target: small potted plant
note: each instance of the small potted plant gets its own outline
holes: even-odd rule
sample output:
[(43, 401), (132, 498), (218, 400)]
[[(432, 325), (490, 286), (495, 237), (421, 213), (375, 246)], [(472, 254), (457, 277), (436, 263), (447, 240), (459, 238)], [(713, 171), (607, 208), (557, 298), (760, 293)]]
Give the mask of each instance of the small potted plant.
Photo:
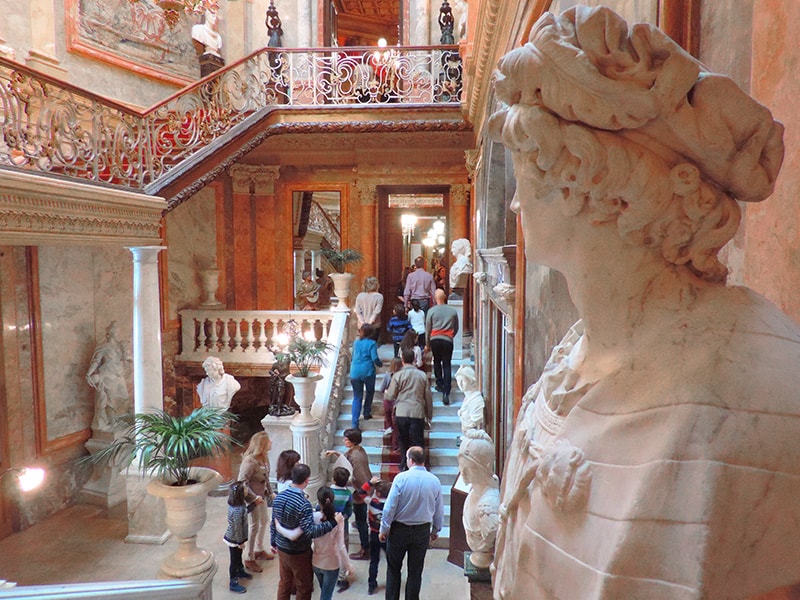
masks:
[(346, 302), (350, 292), (350, 285), (354, 274), (344, 272), (345, 265), (359, 262), (363, 259), (363, 255), (355, 249), (340, 249), (322, 249), (322, 254), (330, 263), (337, 272), (329, 274), (334, 284), (334, 293), (338, 300), (337, 307), (333, 310), (342, 311), (348, 311), (349, 309)]
[(295, 372), (285, 379), (294, 386), (296, 394), (295, 400), (300, 408), (300, 414), (295, 417), (296, 422), (311, 422), (315, 420), (311, 415), (310, 410), (314, 400), (316, 383), (322, 377), (314, 370), (326, 364), (326, 354), (334, 347), (325, 341), (316, 339), (311, 335), (309, 340), (298, 333), (290, 338), (284, 349), (278, 351), (275, 356), (277, 363), (288, 362), (295, 367)]
[(213, 565), (213, 554), (196, 546), (196, 536), (206, 520), (206, 499), (208, 492), (222, 483), (222, 477), (213, 469), (190, 466), (194, 459), (222, 454), (229, 450), (232, 439), (225, 431), (233, 415), (221, 409), (202, 407), (183, 417), (175, 417), (162, 410), (132, 415), (121, 420), (128, 424), (105, 449), (86, 458), (87, 462), (105, 461), (122, 468), (137, 460), (144, 474), (154, 477), (147, 485), (148, 494), (164, 499), (166, 508), (166, 524), (179, 541), (179, 550), (165, 559), (162, 569), (168, 576), (179, 577), (202, 573)]

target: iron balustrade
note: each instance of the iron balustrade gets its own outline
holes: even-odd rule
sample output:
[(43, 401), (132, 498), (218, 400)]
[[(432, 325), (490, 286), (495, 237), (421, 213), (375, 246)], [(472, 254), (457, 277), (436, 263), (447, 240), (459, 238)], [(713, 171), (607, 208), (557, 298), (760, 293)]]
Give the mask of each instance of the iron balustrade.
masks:
[(381, 48), (363, 47), (295, 49), (264, 48), (202, 79), (148, 109), (141, 111), (82, 89), (9, 60), (0, 58), (0, 115), (3, 133), (0, 142), (0, 165), (67, 176), (141, 190), (175, 166), (224, 135), (258, 111), (268, 107), (352, 106), (377, 107), (400, 104), (459, 104), (462, 85), (462, 65), (457, 46), (410, 46)]

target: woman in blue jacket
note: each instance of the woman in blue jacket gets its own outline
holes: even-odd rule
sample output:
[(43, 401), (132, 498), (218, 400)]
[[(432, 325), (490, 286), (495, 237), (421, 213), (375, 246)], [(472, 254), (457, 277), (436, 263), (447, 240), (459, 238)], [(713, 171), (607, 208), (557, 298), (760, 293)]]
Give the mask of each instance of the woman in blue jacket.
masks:
[(365, 323), (359, 328), (359, 339), (354, 342), (350, 373), (351, 383), (353, 388), (352, 427), (359, 429), (359, 418), (361, 414), (363, 401), (364, 420), (368, 420), (372, 418), (371, 412), (375, 386), (376, 373), (375, 366), (382, 366), (382, 361), (378, 358), (376, 342), (373, 338), (374, 329), (372, 325)]

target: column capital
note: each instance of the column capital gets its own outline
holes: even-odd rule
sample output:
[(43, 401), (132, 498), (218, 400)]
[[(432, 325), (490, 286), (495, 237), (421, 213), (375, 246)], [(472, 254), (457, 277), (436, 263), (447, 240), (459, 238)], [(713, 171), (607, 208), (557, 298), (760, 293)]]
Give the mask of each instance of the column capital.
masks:
[(454, 184), (450, 186), (450, 201), (452, 205), (461, 206), (466, 206), (469, 202), (469, 193), (471, 189), (471, 184)]
[(131, 251), (133, 255), (133, 262), (149, 263), (153, 263), (157, 262), (157, 258), (160, 251), (166, 249), (166, 246), (136, 246), (126, 248)]
[(233, 181), (233, 189), (234, 193), (245, 194), (250, 192), (252, 187), (255, 194), (262, 195), (271, 195), (275, 193), (274, 186), (275, 181), (279, 178), (280, 166), (252, 165), (244, 165), (238, 164), (233, 166), (228, 170)]
[(377, 184), (373, 181), (365, 181), (361, 180), (354, 183), (353, 188), (358, 198), (359, 204), (363, 206), (370, 206), (377, 205)]

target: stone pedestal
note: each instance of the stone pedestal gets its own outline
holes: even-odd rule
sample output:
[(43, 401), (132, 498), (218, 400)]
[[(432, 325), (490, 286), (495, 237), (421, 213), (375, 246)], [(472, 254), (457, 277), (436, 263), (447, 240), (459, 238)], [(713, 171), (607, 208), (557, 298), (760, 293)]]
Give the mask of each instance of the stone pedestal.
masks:
[(272, 443), (272, 447), (268, 454), (273, 476), (275, 471), (279, 455), (284, 450), (292, 448), (292, 432), (290, 428), (293, 419), (293, 415), (278, 417), (267, 415), (260, 421), (263, 428), (268, 434)]
[(473, 565), (470, 560), (471, 552), (464, 552), (464, 573), (468, 580), (470, 585), (470, 600), (493, 600), (491, 576), (490, 572), (488, 568), (478, 568)]
[(453, 345), (453, 353), (452, 357), (453, 361), (460, 361), (464, 359), (463, 337), (462, 332), (464, 324), (464, 301), (462, 297), (457, 295), (457, 292), (463, 290), (455, 290), (448, 300), (448, 305), (456, 309), (458, 316), (459, 330), (454, 338)]
[(128, 523), (128, 534), (124, 540), (129, 543), (156, 544), (164, 544), (171, 535), (166, 525), (164, 500), (153, 496), (147, 492), (147, 485), (153, 478), (142, 474), (136, 467), (131, 467), (124, 473), (127, 493)]
[[(126, 487), (125, 478), (118, 467), (104, 461), (93, 465), (93, 474), (81, 490), (79, 497), (81, 502), (108, 508), (115, 506), (126, 500)], [(86, 449), (93, 455), (107, 448), (114, 440), (114, 435), (109, 432), (97, 432), (85, 444)]]
[(210, 569), (198, 575), (187, 577), (173, 577), (166, 574), (160, 569), (157, 577), (160, 579), (176, 580), (200, 584), (202, 588), (201, 593), (197, 596), (198, 600), (213, 600), (212, 589), (213, 579), (218, 569), (218, 564), (215, 559)]

